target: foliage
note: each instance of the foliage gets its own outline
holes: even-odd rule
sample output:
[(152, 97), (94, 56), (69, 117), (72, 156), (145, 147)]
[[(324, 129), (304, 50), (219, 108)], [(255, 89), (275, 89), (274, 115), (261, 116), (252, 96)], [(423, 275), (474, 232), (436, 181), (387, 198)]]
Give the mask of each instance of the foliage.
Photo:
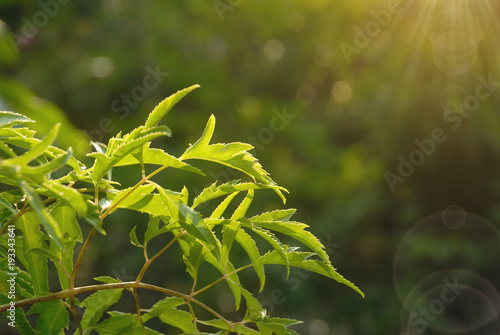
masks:
[[(261, 304), (240, 282), (239, 272), (252, 267), (263, 290), (266, 279), (264, 265), (273, 264), (283, 265), (289, 274), (290, 267), (306, 269), (336, 280), (363, 294), (359, 289), (336, 272), (322, 244), (314, 235), (304, 229), (308, 226), (290, 219), (296, 210), (280, 209), (248, 217), (247, 212), (258, 190), (272, 190), (285, 202), (283, 194), (287, 190), (276, 184), (249, 151), (254, 147), (245, 143), (211, 144), (216, 118), (211, 116), (200, 138), (178, 158), (161, 149), (150, 147), (153, 140), (171, 135), (170, 128), (158, 124), (177, 102), (199, 86), (195, 85), (178, 92), (161, 102), (151, 113), (145, 124), (126, 134), (119, 133), (106, 144), (92, 143), (96, 151), (88, 154), (94, 161), (90, 167), (73, 157), (72, 149), (63, 150), (53, 145), (60, 129), (58, 124), (41, 139), (36, 138), (29, 118), (17, 113), (0, 112), (0, 180), (7, 190), (0, 194), (0, 217), (2, 221), (0, 243), (2, 273), (16, 273), (16, 323), (23, 334), (61, 334), (74, 321), (80, 334), (94, 331), (100, 334), (160, 334), (146, 325), (151, 319), (158, 319), (184, 333), (295, 334), (289, 327), (300, 321), (269, 317)], [(96, 277), (92, 285), (75, 287), (78, 271), (96, 233), (106, 235), (106, 218), (119, 210), (130, 210), (142, 213), (149, 219), (130, 230), (130, 242), (143, 251), (144, 263), (135, 280), (126, 282), (106, 276)], [(202, 171), (190, 163), (202, 160), (213, 162), (238, 170), (248, 177), (248, 181), (235, 180), (221, 184), (214, 183), (195, 196), (190, 195), (186, 186), (179, 190), (168, 189), (153, 180), (155, 176), (168, 168), (205, 175)], [(182, 249), (182, 259), (193, 283), (189, 293), (145, 283), (143, 278), (152, 264), (176, 243)], [(237, 311), (242, 306), (242, 297), (245, 302), (242, 312), (243, 320), (237, 322), (228, 320), (199, 298), (200, 294), (222, 282), (226, 282), (232, 293)], [(113, 170), (121, 167), (131, 174), (137, 172), (138, 180), (133, 187), (122, 187), (113, 177)], [(120, 299), (125, 289), (135, 300), (136, 314), (110, 310)], [(152, 306), (144, 309), (138, 289), (155, 291), (167, 295)], [(241, 266), (233, 262), (233, 247), (236, 243), (247, 253), (249, 262)], [(208, 269), (201, 266), (205, 263), (221, 274), (219, 278), (203, 286), (198, 285)], [(49, 261), (57, 268), (59, 287), (55, 293), (49, 280), (51, 269)], [(308, 249), (304, 252), (279, 240), (278, 235), (300, 243)], [(9, 306), (9, 295), (1, 293), (0, 311), (5, 312)], [(153, 239), (163, 241), (160, 251), (151, 251), (150, 243)], [(39, 314), (35, 329), (27, 322), (26, 315)], [(83, 234), (83, 220), (93, 227), (84, 241)], [(13, 247), (19, 264), (12, 264), (7, 256)], [(232, 211), (231, 203), (240, 193), (245, 197)], [(212, 319), (206, 320), (199, 317), (200, 309), (212, 314)], [(215, 208), (209, 214), (202, 210), (208, 202)], [(2, 292), (8, 292), (7, 280), (1, 280)], [(139, 237), (135, 228), (143, 225), (145, 233)], [(262, 242), (266, 242), (270, 249), (263, 252)], [(86, 294), (86, 298), (80, 302), (76, 296)], [(78, 313), (79, 309), (86, 310), (81, 318)]]

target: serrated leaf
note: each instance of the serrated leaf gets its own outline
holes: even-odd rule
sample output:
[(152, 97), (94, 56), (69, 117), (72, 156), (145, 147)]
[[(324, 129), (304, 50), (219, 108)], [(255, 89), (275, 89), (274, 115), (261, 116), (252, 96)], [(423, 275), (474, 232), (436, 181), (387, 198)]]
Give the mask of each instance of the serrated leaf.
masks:
[(131, 231), (129, 235), (130, 239), (130, 242), (134, 245), (138, 247), (142, 248), (143, 246), (139, 241), (136, 234), (136, 230), (135, 232), (137, 226), (134, 226), (134, 227)]
[(94, 277), (93, 279), (99, 282), (106, 283), (104, 284), (116, 283), (120, 283), (121, 281), (121, 280), (114, 278), (113, 278), (109, 276), (100, 276), (98, 277)]
[(289, 221), (289, 220), (293, 215), (296, 211), (296, 209), (287, 209), (283, 210), (277, 210), (269, 212), (267, 212), (254, 216), (250, 218), (250, 221), (285, 221), (283, 222)]
[(160, 223), (160, 219), (158, 216), (154, 215), (150, 215), (150, 218), (147, 229), (144, 235), (144, 243), (148, 243), (150, 240), (159, 235), (168, 232), (168, 231), (165, 227), (159, 228)]
[(1, 111), (0, 114), (0, 127), (12, 126), (18, 124), (29, 123), (34, 121), (25, 116), (21, 114), (7, 111)]
[(261, 322), (266, 323), (270, 323), (281, 324), (287, 327), (303, 323), (303, 321), (293, 319), (281, 318), (275, 318), (265, 317), (263, 321)]
[(31, 147), (29, 151), (22, 155), (15, 158), (12, 158), (4, 161), (3, 164), (12, 166), (15, 165), (24, 165), (28, 163), (42, 155), (54, 141), (57, 136), (58, 132), (59, 132), (60, 124), (55, 125), (46, 136)]
[(164, 132), (159, 132), (155, 133), (152, 133), (139, 138), (133, 140), (120, 146), (109, 157), (107, 154), (97, 153), (93, 153), (88, 156), (94, 157), (95, 161), (91, 175), (91, 178), (96, 182), (106, 175), (108, 171), (114, 167), (119, 161), (136, 150), (140, 150), (145, 143), (150, 141), (156, 138), (168, 135)]
[(94, 211), (95, 215), (93, 215), (97, 218), (97, 213), (95, 213), (96, 207), (91, 205), (86, 199), (87, 197), (82, 194), (75, 189), (52, 180), (47, 181), (43, 182), (43, 186), (53, 193), (56, 197), (60, 199), (75, 210), (79, 217), (85, 217), (92, 214)]
[(174, 309), (170, 309), (165, 312), (159, 315), (159, 319), (163, 322), (170, 325), (180, 329), (185, 333), (191, 332), (195, 332), (195, 328), (193, 324), (193, 318), (191, 314), (187, 312), (179, 310)]
[[(223, 321), (218, 319), (213, 319), (215, 320), (210, 320), (206, 321), (198, 320), (199, 323), (202, 324), (220, 329), (225, 330), (230, 330), (229, 326), (224, 322)], [(241, 324), (236, 323), (238, 324), (233, 324), (234, 328), (241, 334), (246, 335), (259, 335), (260, 333), (256, 331)], [(235, 331), (232, 328), (231, 329), (231, 330)]]
[(176, 104), (185, 96), (192, 91), (201, 86), (197, 85), (193, 85), (189, 87), (179, 91), (175, 93), (168, 97), (158, 104), (150, 114), (146, 122), (145, 127), (150, 128), (156, 126), (165, 116), (172, 108)]
[(239, 192), (234, 192), (227, 196), (218, 206), (213, 212), (210, 217), (210, 219), (217, 219), (221, 218), (228, 206), (232, 200)]
[[(181, 157), (180, 160), (194, 159), (210, 161), (225, 165), (240, 171), (248, 175), (254, 180), (259, 180), (267, 184), (275, 185), (275, 182), (270, 178), (268, 173), (264, 170), (256, 158), (255, 158), (247, 151), (254, 148), (249, 144), (237, 142), (226, 144), (209, 144), (213, 134), (215, 126), (215, 117), (211, 115), (203, 133), (199, 140), (187, 149)], [(280, 192), (278, 188), (276, 192)]]
[[(152, 164), (164, 166), (167, 166), (192, 172), (205, 176), (205, 174), (200, 170), (188, 164), (183, 162), (176, 157), (172, 156), (160, 149), (153, 149), (149, 148), (150, 143), (145, 143), (142, 154), (142, 160), (144, 164)], [(121, 160), (115, 165), (116, 167), (123, 166), (128, 166), (138, 164), (140, 164), (140, 159), (131, 154), (129, 154)]]
[(248, 255), (253, 265), (254, 270), (259, 278), (260, 284), (260, 288), (259, 293), (264, 288), (265, 282), (265, 272), (263, 264), (256, 264), (256, 261), (260, 258), (260, 254), (255, 242), (244, 230), (240, 229), (236, 237), (236, 241), (240, 244)]
[(325, 261), (329, 263), (329, 258), (327, 254), (324, 249), (324, 247), (318, 239), (311, 233), (305, 230), (308, 226), (308, 225), (302, 223), (289, 221), (288, 222), (276, 221), (252, 221), (253, 224), (262, 228), (275, 231), (286, 235), (302, 243), (308, 247), (317, 254), (321, 258)]
[[(296, 267), (311, 271), (325, 276), (334, 279), (340, 283), (344, 284), (356, 291), (364, 298), (364, 293), (360, 289), (340, 275), (330, 263), (322, 261), (306, 259), (311, 256), (311, 253), (294, 252), (288, 252), (287, 255), (290, 266)], [(271, 251), (260, 258), (257, 262), (257, 264), (278, 264), (285, 265), (281, 257), (276, 251)]]
[(217, 186), (217, 182), (215, 182), (210, 186), (204, 189), (194, 200), (193, 204), (193, 208), (194, 208), (201, 204), (216, 198), (230, 194), (235, 192), (252, 190), (261, 189), (271, 189), (278, 193), (282, 199), (285, 204), (285, 200), (280, 190), (286, 191), (287, 190), (277, 185), (273, 185), (254, 183), (238, 183), (238, 180), (234, 180)]
[(40, 198), (39, 197), (24, 180), (19, 180), (18, 182), (21, 189), (26, 195), (27, 200), (33, 209), (36, 213), (42, 225), (54, 242), (59, 247), (61, 251), (66, 251), (62, 241), (63, 237), (59, 225), (47, 211)]
[(148, 312), (141, 316), (144, 323), (152, 318), (156, 317), (173, 309), (178, 306), (183, 305), (186, 303), (183, 298), (175, 297), (169, 297), (155, 303)]
[(224, 225), (223, 232), (223, 239), (221, 251), (221, 260), (226, 263), (229, 259), (230, 249), (231, 251), (232, 246), (237, 234), (240, 229), (240, 223), (235, 221), (231, 221), (228, 225)]
[(192, 245), (187, 254), (183, 254), (183, 260), (186, 266), (188, 272), (193, 279), (197, 279), (198, 271), (202, 263), (204, 262), (203, 247), (201, 243), (196, 242)]
[(130, 327), (133, 325), (136, 319), (136, 315), (128, 314), (124, 314), (122, 315), (112, 316), (100, 323), (91, 327), (91, 329), (97, 332), (101, 335), (114, 335), (121, 334), (121, 331)]
[(274, 250), (276, 250), (282, 259), (286, 268), (287, 272), (287, 274), (286, 278), (288, 279), (290, 271), (289, 264), (286, 252), (283, 245), (282, 244), (275, 236), (275, 235), (268, 231), (254, 226), (252, 230), (264, 239), (272, 246)]
[(46, 175), (58, 170), (64, 166), (69, 160), (72, 156), (73, 153), (71, 148), (65, 153), (57, 156), (48, 163), (33, 167), (32, 166), (24, 165), (21, 168), (20, 173), (23, 175), (28, 177), (33, 180), (39, 181), (43, 181)]
[(184, 204), (180, 199), (180, 194), (162, 188), (157, 186), (159, 192), (165, 205), (166, 205), (170, 213), (170, 216), (184, 228), (187, 232), (195, 237), (211, 251), (220, 260), (220, 243), (201, 216), (201, 214)]
[(231, 220), (238, 220), (245, 217), (247, 211), (253, 200), (254, 196), (254, 191), (252, 190), (248, 190), (247, 194), (242, 202), (238, 207), (233, 214), (231, 218)]
[(42, 232), (39, 230), (40, 220), (34, 212), (28, 212), (17, 219), (15, 226), (23, 232), (23, 253), (28, 265), (28, 272), (30, 275), (32, 285), (35, 295), (39, 296), (48, 292), (48, 270), (46, 257), (39, 254), (28, 252), (31, 249), (47, 249)]
[(82, 328), (85, 329), (94, 325), (98, 322), (106, 310), (111, 306), (118, 302), (122, 294), (123, 289), (114, 289), (110, 290), (105, 290), (97, 291), (87, 298), (81, 303), (81, 307), (86, 307), (85, 312), (81, 321)]
[(68, 326), (69, 322), (69, 315), (65, 305), (61, 300), (52, 300), (54, 301), (49, 301), (38, 303), (32, 306), (26, 315), (36, 314), (40, 314), (40, 317), (38, 318), (37, 325), (36, 329), (38, 334), (57, 334), (64, 329), (63, 328)]

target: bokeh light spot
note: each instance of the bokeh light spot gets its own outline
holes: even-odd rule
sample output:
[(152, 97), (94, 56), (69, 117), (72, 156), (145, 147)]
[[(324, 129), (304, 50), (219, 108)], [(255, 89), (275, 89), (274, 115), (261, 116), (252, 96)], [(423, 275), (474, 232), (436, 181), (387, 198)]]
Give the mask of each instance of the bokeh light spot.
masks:
[(263, 49), (264, 54), (268, 60), (275, 61), (280, 60), (283, 56), (285, 52), (285, 48), (282, 42), (278, 40), (274, 39), (270, 39), (272, 40), (267, 41)]
[(92, 75), (97, 78), (103, 78), (108, 76), (112, 72), (114, 68), (113, 64), (109, 58), (105, 57), (95, 57), (90, 61), (89, 68)]
[(352, 89), (351, 85), (347, 82), (345, 81), (338, 81), (333, 85), (331, 93), (335, 101), (340, 102), (345, 102), (351, 99), (352, 95)]

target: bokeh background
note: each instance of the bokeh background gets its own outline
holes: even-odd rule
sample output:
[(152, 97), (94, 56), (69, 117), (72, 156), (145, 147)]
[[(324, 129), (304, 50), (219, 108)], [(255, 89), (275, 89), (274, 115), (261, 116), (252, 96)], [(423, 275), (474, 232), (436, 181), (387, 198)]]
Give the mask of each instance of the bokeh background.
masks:
[[(306, 321), (295, 329), (302, 334), (499, 334), (499, 304), (500, 208), (500, 3), (496, 1), (454, 0), (307, 0), (197, 0), (175, 1), (145, 0), (0, 0), (0, 108), (30, 115), (43, 135), (56, 121), (64, 123), (59, 145), (73, 147), (83, 160), (86, 152), (85, 138), (103, 142), (120, 130), (127, 132), (141, 123), (159, 101), (178, 90), (197, 83), (201, 85), (170, 113), (165, 122), (173, 129), (173, 138), (155, 144), (177, 155), (198, 138), (211, 113), (218, 118), (214, 140), (252, 142), (255, 155), (277, 183), (289, 189), (287, 207), (298, 208), (294, 219), (311, 225), (310, 230), (322, 240), (338, 271), (365, 291), (365, 300), (348, 288), (315, 275), (296, 271), (287, 282), (283, 278), (284, 268), (269, 268), (269, 286), (258, 295), (271, 315), (295, 317)], [(145, 218), (125, 212), (105, 223), (113, 242), (97, 238), (81, 273), (80, 284), (88, 284), (97, 275), (110, 275), (130, 281), (141, 267), (141, 253), (128, 242), (128, 231)], [(239, 176), (212, 165), (207, 179), (185, 174), (164, 175), (164, 183), (176, 189), (187, 183), (193, 193), (215, 181)], [(175, 252), (145, 280), (181, 288), (187, 278)], [(283, 206), (272, 193), (263, 193), (254, 205), (254, 213)], [(223, 286), (211, 297), (213, 305), (231, 315), (231, 298)], [(125, 185), (136, 177), (116, 171)], [(255, 275), (249, 272), (245, 282), (255, 286)], [(130, 301), (119, 302), (125, 310)]]

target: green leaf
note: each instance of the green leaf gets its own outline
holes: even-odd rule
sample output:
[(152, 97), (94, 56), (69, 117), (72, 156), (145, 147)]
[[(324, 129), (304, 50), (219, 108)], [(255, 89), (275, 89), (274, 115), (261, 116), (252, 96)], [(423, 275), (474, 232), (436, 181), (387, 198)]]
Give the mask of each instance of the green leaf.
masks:
[(171, 109), (174, 105), (178, 103), (183, 97), (195, 89), (201, 86), (198, 85), (194, 85), (179, 91), (173, 94), (159, 103), (151, 113), (148, 118), (146, 122), (145, 127), (151, 128), (157, 125)]
[(193, 324), (193, 318), (191, 314), (187, 312), (179, 310), (174, 309), (170, 309), (165, 312), (159, 315), (159, 319), (163, 322), (170, 325), (175, 327), (181, 329), (184, 333), (195, 332), (195, 328)]
[(186, 266), (187, 270), (193, 279), (197, 279), (199, 269), (201, 265), (204, 261), (203, 249), (203, 245), (198, 242), (192, 243), (192, 245), (187, 254), (183, 254), (183, 260)]
[(167, 207), (170, 213), (170, 216), (177, 222), (190, 234), (199, 239), (201, 243), (217, 257), (217, 259), (220, 259), (220, 243), (217, 239), (204, 220), (199, 212), (195, 211), (180, 201), (180, 194), (178, 193), (163, 189), (157, 185), (157, 188), (161, 196), (164, 203)]
[(52, 239), (61, 250), (61, 252), (65, 250), (62, 240), (63, 238), (61, 230), (58, 224), (48, 212), (39, 197), (24, 180), (19, 180), (19, 185), (21, 189), (26, 195), (28, 201), (38, 216), (44, 228)]
[(212, 219), (220, 219), (224, 213), (230, 203), (235, 196), (239, 194), (239, 192), (233, 192), (224, 199), (213, 212), (210, 217)]
[(65, 153), (59, 155), (49, 162), (48, 163), (33, 167), (31, 166), (25, 165), (21, 167), (21, 174), (28, 177), (33, 180), (42, 181), (46, 175), (58, 170), (66, 164), (72, 156), (73, 153), (71, 148)]
[(329, 258), (327, 254), (324, 249), (324, 247), (318, 239), (311, 233), (303, 229), (310, 227), (305, 224), (291, 221), (287, 222), (277, 221), (252, 221), (253, 224), (262, 228), (279, 232), (293, 238), (298, 241), (302, 243), (308, 247), (322, 258), (324, 261), (329, 262)]
[(255, 183), (238, 183), (238, 180), (234, 180), (217, 186), (217, 182), (215, 182), (210, 186), (204, 189), (194, 200), (193, 204), (193, 208), (194, 208), (201, 204), (221, 196), (225, 196), (232, 193), (242, 191), (261, 189), (271, 189), (278, 193), (282, 199), (285, 204), (285, 199), (279, 190), (287, 191), (285, 189), (276, 185), (261, 184)]
[(231, 220), (238, 220), (245, 217), (247, 211), (253, 200), (254, 196), (254, 192), (253, 190), (249, 190), (246, 196), (242, 202), (238, 207), (233, 214), (231, 218)]
[[(144, 164), (152, 164), (171, 167), (188, 171), (196, 173), (205, 176), (205, 174), (200, 170), (188, 164), (183, 162), (176, 157), (172, 156), (160, 149), (153, 149), (149, 148), (150, 143), (146, 143), (144, 146), (142, 156), (142, 160)], [(131, 154), (129, 154), (121, 160), (115, 165), (116, 167), (123, 166), (127, 166), (131, 165), (140, 164), (140, 159)]]
[[(340, 283), (344, 284), (356, 291), (364, 298), (364, 293), (352, 283), (341, 276), (330, 263), (317, 260), (306, 259), (311, 256), (311, 253), (297, 252), (288, 252), (287, 255), (290, 266), (296, 267), (311, 271), (325, 276), (334, 279)], [(257, 264), (278, 264), (285, 265), (280, 255), (275, 250), (262, 256), (257, 262)]]
[(167, 232), (169, 231), (165, 227), (159, 228), (160, 220), (159, 216), (154, 215), (150, 215), (150, 218), (147, 229), (144, 235), (144, 243), (148, 243), (150, 240), (159, 235)]
[(260, 258), (260, 254), (255, 242), (244, 230), (240, 229), (236, 237), (236, 241), (240, 244), (248, 255), (253, 265), (254, 270), (259, 278), (260, 284), (260, 292), (264, 288), (265, 282), (265, 275), (264, 266), (261, 264), (256, 264), (256, 261)]
[(231, 221), (230, 224), (224, 225), (223, 232), (223, 239), (221, 251), (221, 257), (222, 261), (227, 262), (229, 259), (230, 249), (231, 251), (232, 246), (237, 234), (240, 229), (240, 223), (235, 221)]
[(63, 328), (68, 326), (69, 322), (69, 315), (65, 305), (61, 300), (54, 300), (52, 301), (48, 301), (35, 304), (28, 312), (27, 315), (36, 314), (41, 314), (38, 320), (36, 329), (38, 334), (57, 334), (64, 329)]
[(285, 222), (289, 220), (296, 211), (295, 209), (287, 209), (283, 210), (277, 210), (269, 212), (267, 212), (254, 216), (249, 219), (252, 221), (281, 221)]
[(11, 202), (7, 199), (6, 199), (4, 195), (5, 191), (4, 193), (0, 194), (0, 207), (2, 207), (6, 209), (12, 213), (13, 215), (17, 215), (17, 212), (11, 204)]
[(166, 136), (168, 134), (165, 132), (155, 132), (133, 140), (118, 147), (110, 156), (106, 154), (98, 153), (93, 153), (88, 156), (94, 157), (95, 161), (91, 175), (91, 177), (96, 183), (107, 174), (109, 170), (113, 168), (117, 163), (129, 154), (130, 154), (137, 150), (140, 150), (145, 143), (162, 136)]
[(143, 246), (138, 240), (136, 233), (136, 231), (135, 231), (137, 226), (134, 226), (134, 227), (131, 231), (129, 235), (130, 239), (130, 242), (134, 245), (138, 247), (142, 248)]
[(60, 126), (60, 124), (56, 124), (44, 138), (33, 146), (29, 151), (22, 155), (18, 157), (9, 159), (4, 161), (3, 164), (12, 166), (15, 165), (23, 165), (28, 163), (42, 155), (54, 141), (58, 134)]
[(35, 122), (24, 115), (17, 113), (5, 111), (1, 111), (0, 114), (0, 127), (11, 126), (15, 125), (16, 124), (22, 124), (24, 123)]
[(281, 324), (287, 327), (303, 323), (303, 321), (293, 319), (281, 318), (275, 318), (265, 317), (263, 321), (263, 323), (270, 323)]
[(111, 306), (118, 302), (122, 294), (123, 289), (114, 289), (110, 290), (105, 290), (97, 291), (87, 298), (81, 303), (81, 306), (86, 308), (85, 312), (81, 321), (82, 328), (85, 329), (94, 325), (98, 322), (106, 310)]
[[(229, 330), (230, 328), (226, 323), (221, 320), (217, 319), (205, 321), (200, 320), (196, 320), (200, 323), (209, 326), (224, 330)], [(256, 331), (241, 324), (233, 324), (234, 328), (241, 334), (246, 335), (259, 335), (260, 333)], [(233, 328), (230, 329), (234, 332)]]
[(48, 292), (48, 275), (47, 258), (39, 254), (29, 252), (30, 249), (38, 249), (36, 248), (47, 250), (47, 247), (44, 241), (44, 236), (39, 229), (40, 221), (39, 217), (33, 212), (28, 212), (16, 220), (16, 228), (20, 229), (23, 234), (23, 252), (28, 264), (28, 272), (30, 275), (33, 288), (35, 295), (39, 296)]
[[(190, 159), (194, 159), (210, 161), (225, 165), (240, 171), (248, 175), (255, 180), (259, 180), (267, 184), (275, 185), (275, 182), (270, 178), (268, 173), (264, 170), (258, 161), (247, 151), (254, 148), (249, 144), (237, 142), (226, 144), (209, 144), (213, 134), (215, 126), (215, 118), (212, 114), (200, 139), (187, 149), (181, 157), (180, 160)], [(278, 188), (276, 192), (280, 192)]]
[(185, 302), (182, 298), (176, 297), (168, 297), (154, 304), (151, 308), (146, 314), (142, 315), (142, 319), (144, 323), (150, 320), (151, 318), (156, 317), (173, 309), (178, 306), (186, 304), (185, 303)]
[(99, 217), (96, 212), (97, 208), (89, 203), (86, 199), (87, 197), (82, 194), (75, 189), (52, 180), (47, 181), (43, 182), (43, 186), (53, 193), (57, 197), (70, 206), (75, 210), (79, 217), (85, 217), (94, 213), (95, 218)]
[(288, 279), (290, 271), (289, 266), (288, 258), (284, 247), (280, 241), (275, 237), (275, 235), (268, 231), (254, 226), (252, 230), (268, 242), (278, 253), (282, 259), (287, 271), (287, 275), (286, 278)]
[(136, 319), (136, 315), (128, 314), (124, 314), (122, 315), (112, 316), (100, 323), (91, 327), (91, 329), (97, 332), (101, 335), (108, 335), (123, 334), (122, 331), (128, 329), (126, 328), (132, 327)]

